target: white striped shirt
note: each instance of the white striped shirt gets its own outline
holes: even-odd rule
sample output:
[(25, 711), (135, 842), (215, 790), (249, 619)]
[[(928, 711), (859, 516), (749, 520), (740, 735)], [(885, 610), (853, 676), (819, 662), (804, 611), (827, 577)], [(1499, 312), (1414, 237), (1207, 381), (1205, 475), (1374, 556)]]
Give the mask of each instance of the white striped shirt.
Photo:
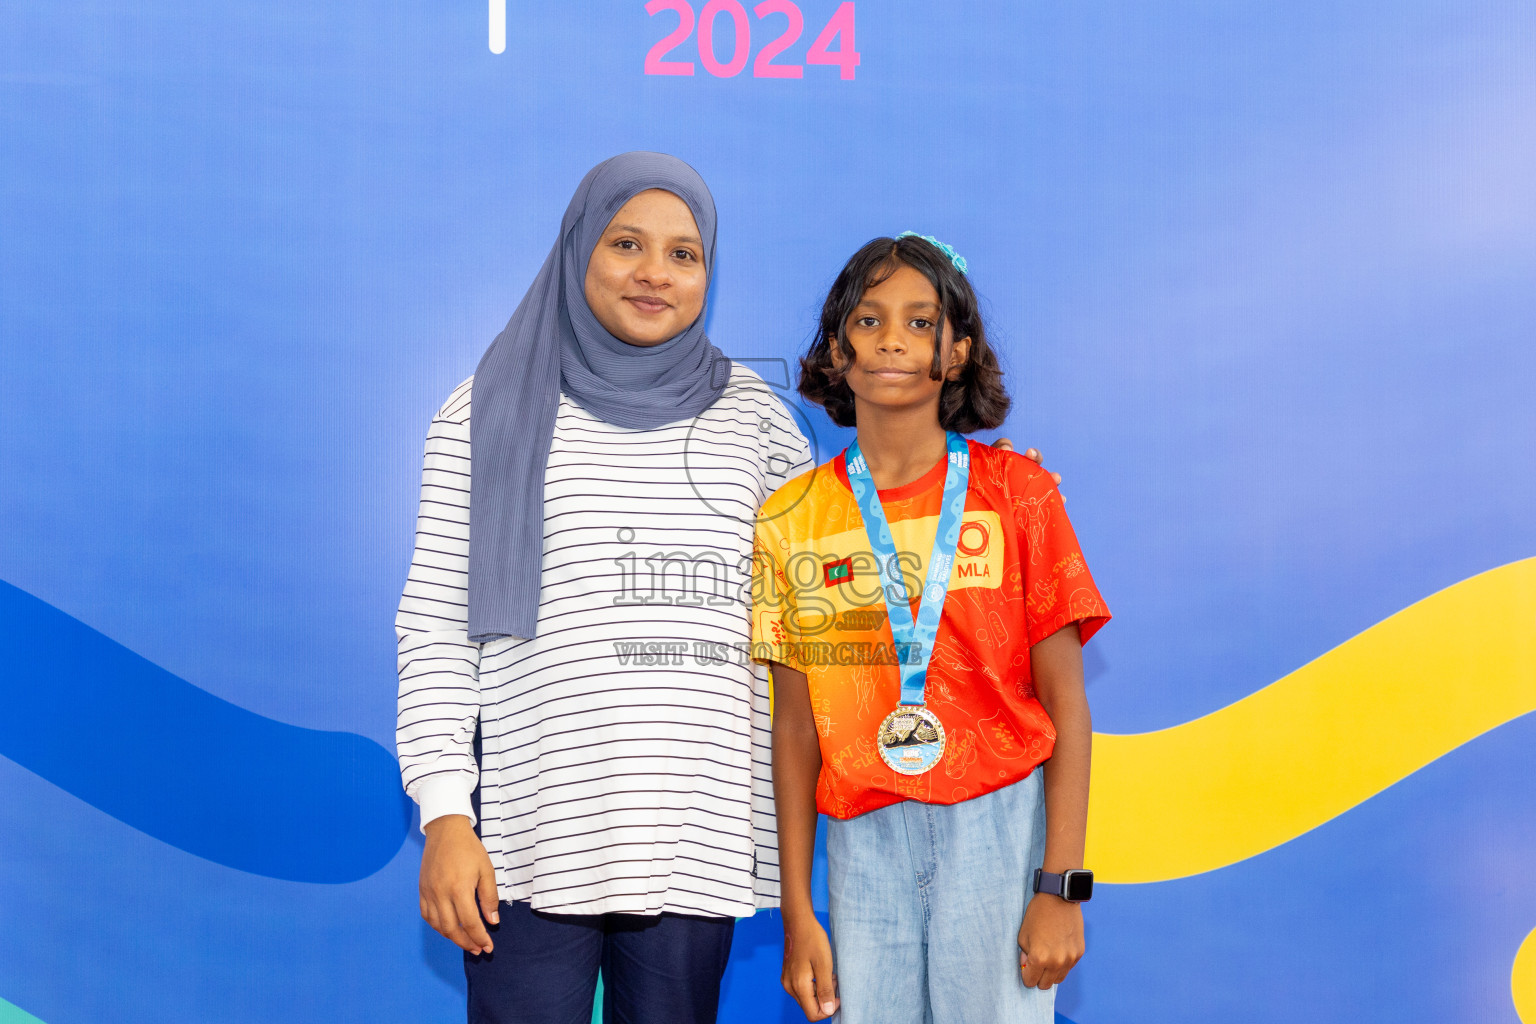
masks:
[(471, 643), (466, 631), (471, 379), (457, 388), (432, 422), (426, 446), (416, 548), (396, 621), (400, 683), (397, 745), (407, 792), (421, 804), (423, 823), (446, 813), (468, 814), (477, 772), (472, 745), (478, 717), (482, 736), (479, 831), (495, 868), (499, 898), (558, 913), (680, 913), (739, 917), (778, 903), (778, 869), (770, 770), (769, 695), (766, 671), (747, 657), (750, 566), (755, 512), (771, 492), (812, 465), (808, 443), (779, 399), (753, 371), (736, 364), (724, 396), (697, 417), (647, 431), (608, 425), (561, 395), (545, 479), (543, 564), (537, 638)]

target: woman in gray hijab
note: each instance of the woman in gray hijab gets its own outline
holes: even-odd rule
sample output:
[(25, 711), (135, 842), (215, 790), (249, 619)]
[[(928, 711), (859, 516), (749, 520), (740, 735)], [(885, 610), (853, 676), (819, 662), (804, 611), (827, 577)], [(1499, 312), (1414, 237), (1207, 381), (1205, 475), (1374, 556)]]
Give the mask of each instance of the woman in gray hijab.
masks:
[(811, 465), (809, 446), (780, 401), (749, 369), (731, 363), (705, 336), (703, 309), (714, 261), (715, 211), (710, 192), (693, 169), (669, 155), (631, 152), (603, 162), (586, 175), (566, 211), (559, 237), (506, 328), (435, 418), (428, 439), (415, 557), (398, 613), (400, 688), (398, 748), (407, 790), (420, 804), (427, 839), (421, 874), (422, 913), (432, 926), (465, 949), (471, 1021), (588, 1022), (600, 967), (612, 1011), (626, 1021), (713, 1022), (735, 918), (777, 903), (777, 875), (768, 760), (766, 675), (745, 656), (747, 571), (755, 510), (772, 490)]

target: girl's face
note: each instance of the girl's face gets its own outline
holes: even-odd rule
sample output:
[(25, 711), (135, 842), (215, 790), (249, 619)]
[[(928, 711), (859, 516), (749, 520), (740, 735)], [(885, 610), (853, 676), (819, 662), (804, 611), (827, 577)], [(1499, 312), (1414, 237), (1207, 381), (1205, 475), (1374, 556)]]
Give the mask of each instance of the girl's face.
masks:
[(612, 335), (629, 344), (646, 348), (667, 341), (689, 327), (702, 312), (708, 282), (703, 260), (704, 249), (692, 213), (684, 201), (671, 192), (653, 188), (636, 194), (614, 215), (590, 256), (584, 283), (584, 295), (595, 317)]
[[(937, 403), (944, 381), (930, 379), (936, 322), (940, 313), (939, 298), (931, 282), (919, 271), (902, 263), (884, 282), (867, 289), (843, 326), (856, 355), (851, 367), (846, 367), (835, 338), (830, 339), (833, 364), (846, 371), (845, 378), (859, 405), (896, 409)], [(947, 379), (957, 378), (967, 359), (971, 342), (969, 337), (954, 341), (946, 320), (941, 361)]]

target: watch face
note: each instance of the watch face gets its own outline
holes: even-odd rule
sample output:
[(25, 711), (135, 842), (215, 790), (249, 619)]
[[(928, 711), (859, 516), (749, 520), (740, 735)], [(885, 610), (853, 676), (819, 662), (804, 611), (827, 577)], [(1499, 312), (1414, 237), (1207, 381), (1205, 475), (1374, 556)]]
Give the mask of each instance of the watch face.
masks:
[(1087, 901), (1092, 897), (1093, 883), (1093, 876), (1091, 871), (1081, 870), (1066, 872), (1064, 878), (1064, 889), (1063, 898), (1073, 902), (1082, 902)]

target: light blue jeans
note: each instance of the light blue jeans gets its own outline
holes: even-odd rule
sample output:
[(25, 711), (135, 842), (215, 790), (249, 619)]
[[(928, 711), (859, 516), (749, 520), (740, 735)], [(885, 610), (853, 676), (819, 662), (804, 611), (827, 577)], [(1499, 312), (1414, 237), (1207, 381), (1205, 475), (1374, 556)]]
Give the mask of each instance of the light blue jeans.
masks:
[(1035, 869), (1043, 863), (1045, 832), (1042, 772), (1038, 770), (1016, 784), (955, 805), (935, 805), (908, 800), (847, 820), (829, 819), (827, 836), (831, 937), (841, 1008), (835, 1020), (843, 1024), (1053, 1024), (1055, 990), (1026, 989), (1021, 981), (1017, 940)]

